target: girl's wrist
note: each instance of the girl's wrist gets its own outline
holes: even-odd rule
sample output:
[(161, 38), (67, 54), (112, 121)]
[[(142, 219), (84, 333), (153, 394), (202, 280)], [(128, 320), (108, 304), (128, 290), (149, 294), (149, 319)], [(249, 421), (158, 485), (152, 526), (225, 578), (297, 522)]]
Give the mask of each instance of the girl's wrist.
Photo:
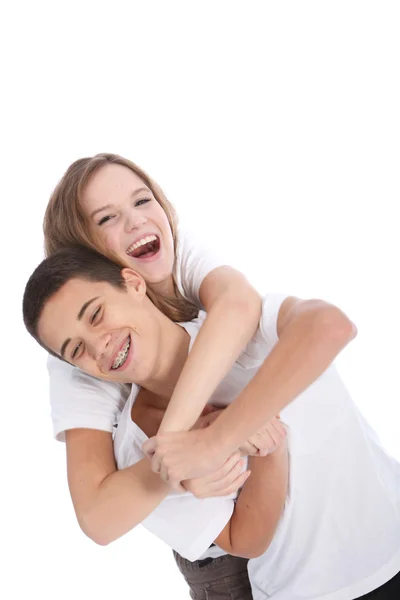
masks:
[(237, 445), (233, 445), (229, 435), (220, 427), (216, 427), (215, 424), (218, 419), (204, 430), (205, 436), (205, 442), (209, 451), (216, 455), (223, 456), (227, 458), (233, 454), (234, 452), (238, 450)]

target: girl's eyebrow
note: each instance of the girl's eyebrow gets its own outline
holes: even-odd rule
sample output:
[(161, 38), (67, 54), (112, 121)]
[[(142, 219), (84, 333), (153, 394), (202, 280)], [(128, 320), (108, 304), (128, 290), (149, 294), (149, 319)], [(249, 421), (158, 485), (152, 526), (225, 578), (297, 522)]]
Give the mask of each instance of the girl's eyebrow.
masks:
[(140, 193), (144, 192), (151, 193), (151, 190), (149, 188), (145, 187), (141, 187), (134, 191), (131, 195), (131, 197), (134, 197)]
[(90, 218), (94, 217), (96, 214), (106, 209), (112, 208), (112, 206), (111, 204), (107, 204), (102, 207), (95, 210), (90, 214)]
[[(113, 204), (106, 204), (100, 208), (96, 209), (90, 214), (90, 218), (94, 217), (96, 214), (104, 210), (109, 209), (113, 207)], [(146, 187), (141, 187), (134, 191), (131, 195), (132, 199), (134, 197), (140, 193), (144, 192), (151, 193), (150, 189)]]

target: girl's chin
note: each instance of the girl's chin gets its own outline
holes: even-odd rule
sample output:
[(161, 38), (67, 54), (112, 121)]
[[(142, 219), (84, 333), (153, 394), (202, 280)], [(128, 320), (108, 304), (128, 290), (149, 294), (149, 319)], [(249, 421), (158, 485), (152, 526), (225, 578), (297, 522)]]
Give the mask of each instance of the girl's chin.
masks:
[(161, 284), (168, 281), (170, 277), (172, 281), (172, 276), (169, 270), (164, 270), (166, 271), (162, 271), (155, 273), (150, 274), (146, 276), (146, 281), (150, 284), (154, 285)]
[(165, 265), (160, 265), (153, 269), (142, 267), (143, 276), (147, 283), (154, 285), (157, 284), (161, 284), (171, 279), (172, 283), (172, 269)]
[(148, 261), (137, 259), (130, 257), (126, 257), (124, 261), (126, 265), (127, 260), (131, 268), (139, 273), (145, 273), (147, 278), (158, 278), (160, 272), (164, 272), (167, 268), (161, 261)]

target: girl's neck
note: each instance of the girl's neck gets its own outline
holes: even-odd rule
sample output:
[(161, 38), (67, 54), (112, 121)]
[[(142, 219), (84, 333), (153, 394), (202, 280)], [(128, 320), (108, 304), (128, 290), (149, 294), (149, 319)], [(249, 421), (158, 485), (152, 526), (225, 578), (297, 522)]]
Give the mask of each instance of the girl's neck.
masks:
[(168, 278), (160, 282), (151, 284), (151, 288), (159, 295), (167, 297), (175, 297), (176, 295), (175, 291), (175, 287), (172, 274), (167, 277)]

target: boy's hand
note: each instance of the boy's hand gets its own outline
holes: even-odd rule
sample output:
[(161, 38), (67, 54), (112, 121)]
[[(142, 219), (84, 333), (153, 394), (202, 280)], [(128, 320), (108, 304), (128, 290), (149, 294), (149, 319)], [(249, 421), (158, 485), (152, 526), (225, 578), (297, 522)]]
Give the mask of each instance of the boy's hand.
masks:
[(201, 478), (191, 479), (183, 482), (183, 487), (197, 498), (201, 499), (209, 497), (222, 496), (226, 496), (238, 491), (244, 484), (250, 474), (249, 470), (243, 471), (246, 461), (242, 458), (240, 453), (236, 451), (225, 463), (221, 468), (211, 475)]

